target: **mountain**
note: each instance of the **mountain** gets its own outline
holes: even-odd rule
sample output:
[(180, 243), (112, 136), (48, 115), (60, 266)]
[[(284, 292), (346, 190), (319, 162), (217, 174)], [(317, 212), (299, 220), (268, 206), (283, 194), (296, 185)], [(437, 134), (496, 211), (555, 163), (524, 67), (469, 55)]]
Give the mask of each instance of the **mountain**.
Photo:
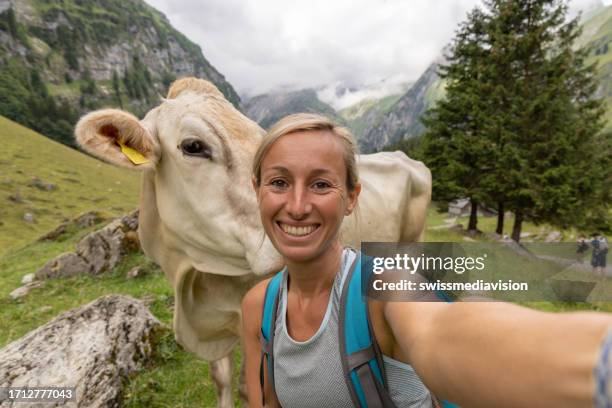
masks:
[(140, 173), (120, 168), (102, 162), (76, 150), (69, 148), (20, 125), (0, 115), (0, 140), (2, 144), (0, 151), (0, 230), (0, 257), (7, 251), (28, 243), (54, 228), (66, 219), (72, 218), (80, 213), (93, 210), (100, 211), (108, 216), (118, 216), (137, 207), (140, 187)]
[(612, 28), (612, 6), (607, 6), (596, 13), (588, 20), (584, 22), (582, 36), (577, 40), (578, 45), (583, 46), (590, 47), (591, 51), (586, 63), (588, 64), (597, 63), (597, 77), (599, 84), (597, 95), (606, 101), (606, 111), (605, 118), (607, 121), (606, 130), (612, 130)]
[(248, 117), (256, 121), (266, 130), (277, 121), (283, 117), (293, 113), (304, 112), (319, 113), (339, 123), (344, 124), (344, 120), (338, 115), (333, 107), (323, 102), (318, 98), (317, 93), (314, 89), (302, 89), (302, 90), (282, 92), (280, 91), (256, 96), (248, 100), (245, 104), (245, 112)]
[(178, 77), (192, 75), (212, 81), (236, 107), (240, 107), (240, 99), (232, 87), (224, 78), (205, 58), (200, 48), (171, 26), (164, 15), (141, 0), (68, 0), (56, 1), (34, 0), (0, 0), (0, 113), (63, 143), (72, 144), (72, 127), (82, 113), (104, 106), (117, 106), (141, 115), (157, 103), (160, 96), (165, 96), (168, 85)]
[[(360, 139), (360, 144), (362, 151), (367, 152), (380, 150), (385, 146), (420, 135), (424, 129), (419, 117), (438, 100), (444, 95), (444, 84), (437, 75), (436, 71), (439, 64), (444, 63), (441, 57), (436, 62), (432, 63), (412, 87), (392, 106), (372, 124), (365, 127), (368, 129)], [(584, 11), (581, 18), (583, 31), (576, 43), (576, 47), (588, 47), (592, 49), (586, 64), (598, 63), (597, 77), (600, 83), (597, 95), (606, 101), (607, 109), (605, 118), (607, 121), (606, 130), (612, 130), (612, 43), (612, 6), (605, 6), (598, 0), (594, 0)]]
[(338, 112), (345, 120), (359, 143), (361, 144), (366, 133), (379, 121), (382, 116), (386, 114), (393, 105), (398, 101), (402, 94), (393, 94), (377, 99), (365, 99)]
[(407, 138), (419, 135), (424, 129), (419, 117), (443, 95), (443, 84), (436, 72), (438, 65), (443, 61), (440, 57), (436, 62), (432, 63), (407, 92), (403, 95), (381, 116), (372, 124), (360, 140), (360, 147), (363, 152), (371, 152), (380, 150), (385, 146)]

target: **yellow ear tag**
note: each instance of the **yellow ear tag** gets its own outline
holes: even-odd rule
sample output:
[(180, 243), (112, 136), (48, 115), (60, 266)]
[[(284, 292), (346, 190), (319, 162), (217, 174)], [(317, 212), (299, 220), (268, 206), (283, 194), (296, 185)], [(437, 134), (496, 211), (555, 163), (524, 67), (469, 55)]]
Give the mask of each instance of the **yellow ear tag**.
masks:
[(150, 161), (146, 157), (136, 150), (126, 145), (121, 141), (117, 141), (120, 147), (123, 154), (131, 160), (134, 164), (138, 165), (147, 163)]

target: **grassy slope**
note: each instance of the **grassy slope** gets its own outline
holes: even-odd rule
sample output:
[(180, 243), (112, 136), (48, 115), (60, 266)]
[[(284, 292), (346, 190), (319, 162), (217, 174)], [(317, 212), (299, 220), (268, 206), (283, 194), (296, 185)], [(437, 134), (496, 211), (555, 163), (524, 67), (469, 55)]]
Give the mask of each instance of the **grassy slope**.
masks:
[[(116, 216), (137, 207), (140, 185), (138, 173), (109, 165), (72, 149), (66, 147), (3, 117), (0, 118), (0, 196), (0, 255), (32, 241), (44, 233), (54, 228), (66, 218), (71, 218), (80, 213), (95, 209)], [(29, 185), (33, 177), (37, 177), (44, 182), (56, 184), (57, 188), (52, 191), (43, 191)], [(35, 222), (31, 224), (24, 221), (22, 216), (29, 211), (35, 218)], [(8, 198), (18, 192), (22, 196), (24, 203), (17, 203)]]
[[(4, 225), (0, 226), (0, 242), (10, 244), (10, 248), (3, 247), (4, 255), (0, 255), (0, 348), (52, 319), (60, 313), (85, 304), (105, 294), (118, 293), (149, 300), (152, 313), (166, 325), (171, 326), (173, 307), (173, 291), (164, 276), (139, 253), (130, 254), (113, 272), (97, 277), (85, 276), (47, 281), (24, 298), (17, 300), (9, 299), (8, 294), (20, 285), (21, 278), (28, 273), (34, 272), (47, 261), (63, 252), (70, 251), (83, 236), (100, 225), (72, 232), (55, 242), (31, 242), (34, 238), (56, 226), (62, 219), (90, 209), (102, 209), (109, 213), (119, 214), (136, 206), (138, 187), (138, 174), (112, 167), (60, 145), (5, 119), (0, 117), (0, 135), (4, 148), (0, 154), (0, 198), (4, 204), (0, 208), (1, 219)], [(125, 391), (127, 407), (173, 406), (177, 407), (214, 406), (216, 400), (214, 388), (206, 364), (181, 348), (173, 339), (173, 334), (169, 332), (159, 340), (156, 355), (146, 370), (128, 380)], [(438, 213), (432, 207), (429, 212), (426, 240), (448, 242), (463, 240), (463, 236), (455, 231), (434, 228), (444, 223), (446, 215)], [(585, 309), (612, 310), (610, 304), (534, 303), (528, 306), (551, 311)], [(58, 185), (58, 190), (49, 192), (41, 191), (27, 185), (33, 175)], [(125, 280), (125, 272), (135, 265), (144, 265), (154, 273), (134, 280)], [(494, 230), (495, 218), (480, 218), (479, 228), (486, 231)], [(35, 213), (39, 222), (31, 225), (24, 223), (21, 218), (25, 210)], [(13, 203), (7, 199), (18, 188), (26, 201), (22, 204)], [(543, 228), (526, 223), (523, 231), (540, 232)], [(236, 363), (235, 378), (238, 378), (239, 352), (234, 357)], [(467, 219), (458, 219), (464, 225)]]
[[(606, 121), (606, 130), (612, 129), (612, 6), (608, 6), (588, 20), (584, 22), (582, 35), (577, 41), (577, 45), (582, 46), (589, 46), (593, 48), (589, 57), (585, 62), (589, 65), (596, 62), (598, 69), (597, 77), (601, 84), (601, 95), (605, 100), (607, 107), (604, 117)], [(604, 44), (608, 44), (609, 52), (596, 54), (597, 49), (604, 46)]]
[[(59, 253), (72, 250), (79, 239), (96, 227), (92, 227), (78, 232), (61, 242), (39, 242), (23, 247), (0, 258), (0, 348), (50, 320), (62, 312), (81, 306), (106, 294), (115, 293), (129, 295), (139, 299), (147, 298), (151, 302), (150, 309), (159, 320), (171, 327), (173, 308), (173, 291), (162, 273), (139, 253), (131, 253), (110, 273), (98, 277), (84, 276), (67, 279), (47, 280), (43, 287), (35, 289), (25, 298), (13, 300), (8, 297), (8, 293), (18, 286), (23, 275), (34, 271)], [(159, 341), (155, 357), (147, 369), (128, 381), (125, 392), (128, 400), (125, 406), (132, 407), (181, 407), (214, 406), (216, 400), (214, 388), (206, 364), (181, 348), (175, 341), (171, 332), (167, 332)], [(125, 280), (125, 273), (134, 265), (143, 265), (152, 272), (144, 277), (132, 280)]]
[[(24, 335), (31, 330), (45, 323), (64, 311), (80, 306), (108, 293), (120, 293), (142, 299), (147, 298), (151, 303), (150, 309), (155, 316), (171, 327), (173, 308), (173, 291), (163, 275), (139, 253), (131, 253), (113, 272), (97, 277), (84, 276), (66, 279), (47, 280), (42, 288), (34, 289), (27, 297), (12, 301), (7, 294), (19, 285), (22, 276), (34, 271), (52, 257), (62, 252), (72, 250), (76, 242), (96, 226), (75, 232), (60, 242), (36, 242), (0, 257), (0, 347)], [(214, 406), (216, 400), (214, 388), (206, 364), (181, 348), (173, 339), (173, 335), (169, 332), (160, 339), (155, 357), (148, 367), (128, 380), (126, 387), (126, 407), (187, 407)], [(444, 223), (446, 215), (437, 212), (431, 207), (428, 217), (427, 241), (462, 242), (464, 237), (455, 231), (434, 228)], [(539, 302), (525, 305), (543, 310), (564, 311), (583, 309), (602, 310), (612, 312), (612, 304), (559, 303)], [(141, 278), (129, 281), (124, 278), (126, 272), (134, 265), (143, 265), (153, 272)], [(480, 218), (479, 227), (486, 231), (493, 231), (495, 218)], [(527, 223), (525, 231), (540, 232), (547, 227), (538, 227)], [(238, 352), (233, 356), (236, 364), (234, 378), (238, 379), (238, 368), (241, 357)], [(459, 222), (465, 224), (466, 218), (460, 218)]]

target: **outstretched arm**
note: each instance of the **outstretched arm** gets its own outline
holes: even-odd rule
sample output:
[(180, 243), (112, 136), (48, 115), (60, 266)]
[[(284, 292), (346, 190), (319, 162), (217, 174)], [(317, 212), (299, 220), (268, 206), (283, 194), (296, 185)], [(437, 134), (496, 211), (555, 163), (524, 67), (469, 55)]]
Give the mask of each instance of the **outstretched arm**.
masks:
[(592, 312), (561, 313), (557, 314), (537, 311), (507, 303), (496, 302), (476, 303), (458, 303), (388, 302), (385, 307), (385, 317), (393, 332), (396, 341), (426, 385), (439, 397), (466, 407), (592, 407), (595, 390), (594, 368), (599, 355), (603, 338), (612, 325), (612, 315)]

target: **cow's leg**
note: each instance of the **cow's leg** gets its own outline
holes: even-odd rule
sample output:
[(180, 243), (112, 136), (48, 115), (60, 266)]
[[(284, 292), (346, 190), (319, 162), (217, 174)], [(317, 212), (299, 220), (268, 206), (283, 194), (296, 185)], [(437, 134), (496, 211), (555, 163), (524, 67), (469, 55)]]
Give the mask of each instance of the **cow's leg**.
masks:
[[(243, 408), (247, 408), (249, 407), (248, 402), (248, 398), (246, 385), (245, 370), (245, 359), (244, 357), (242, 358), (241, 367), (239, 381), (238, 389), (242, 405)], [(244, 356), (244, 351), (243, 354)]]
[(233, 362), (232, 356), (231, 354), (218, 360), (210, 362), (210, 369), (213, 380), (215, 382), (217, 391), (217, 408), (234, 408), (232, 393), (232, 384)]

